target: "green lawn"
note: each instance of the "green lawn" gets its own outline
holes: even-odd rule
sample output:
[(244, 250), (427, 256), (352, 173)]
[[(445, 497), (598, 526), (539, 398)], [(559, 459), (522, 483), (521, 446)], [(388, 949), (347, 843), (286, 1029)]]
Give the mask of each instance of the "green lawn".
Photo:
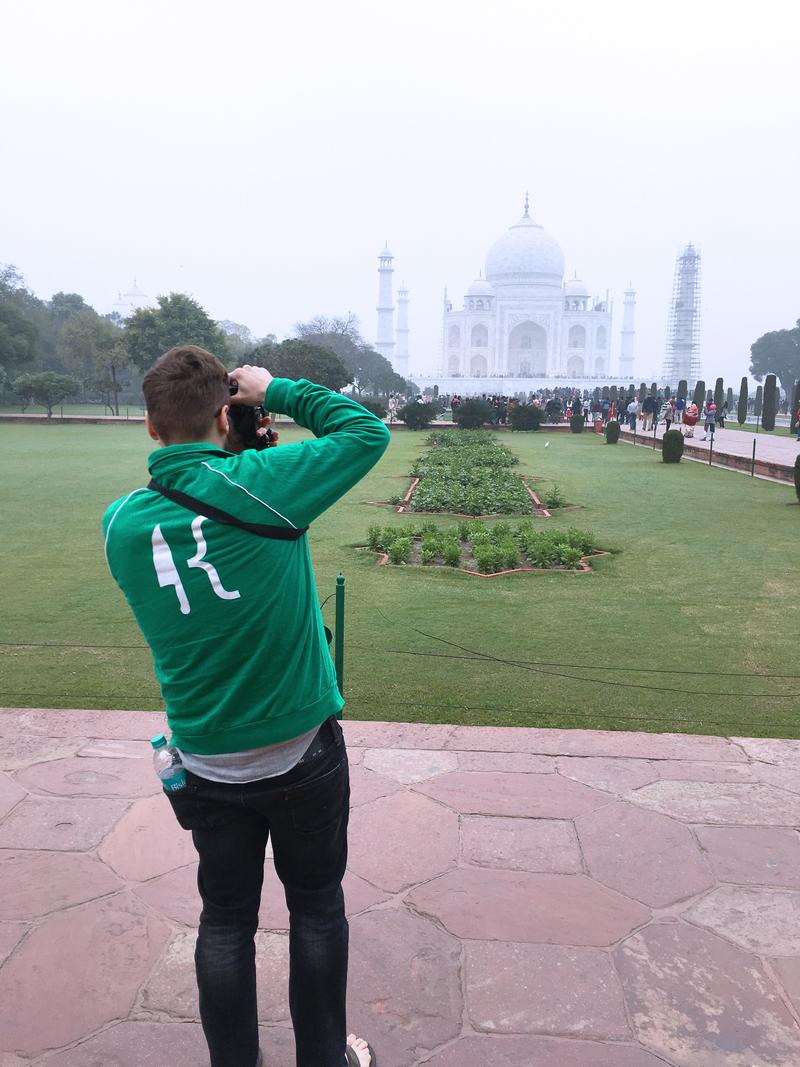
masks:
[[(404, 491), (409, 463), (422, 449), (426, 435), (397, 431), (379, 468), (312, 527), (311, 539), (321, 598), (331, 592), (340, 569), (348, 576), (346, 714), (352, 718), (716, 733), (800, 737), (797, 637), (800, 632), (800, 511), (792, 488), (693, 463), (665, 465), (649, 450), (607, 445), (595, 434), (534, 433), (502, 436), (521, 456), (520, 470), (546, 488), (557, 481), (567, 499), (582, 505), (549, 521), (595, 530), (599, 542), (616, 553), (596, 561), (594, 574), (556, 573), (481, 579), (442, 569), (377, 567), (371, 554), (357, 549), (371, 522), (420, 522), (368, 503)], [(0, 530), (3, 546), (0, 705), (151, 709), (161, 707), (147, 651), (103, 560), (98, 521), (106, 503), (143, 483), (149, 443), (141, 426), (0, 426), (4, 473)], [(302, 431), (283, 430), (282, 442), (298, 438)], [(333, 600), (324, 608), (327, 621), (333, 620)]]
[[(65, 403), (54, 407), (54, 416), (64, 415), (87, 416), (110, 416), (112, 413), (110, 409), (102, 404), (96, 403)], [(140, 417), (145, 413), (142, 405), (132, 404), (128, 405), (120, 403), (120, 416), (125, 417), (126, 413), (131, 417)], [(21, 405), (17, 404), (0, 404), (0, 413), (9, 413), (18, 414), (22, 413)], [(44, 406), (32, 404), (26, 408), (25, 414), (46, 414), (47, 410)]]

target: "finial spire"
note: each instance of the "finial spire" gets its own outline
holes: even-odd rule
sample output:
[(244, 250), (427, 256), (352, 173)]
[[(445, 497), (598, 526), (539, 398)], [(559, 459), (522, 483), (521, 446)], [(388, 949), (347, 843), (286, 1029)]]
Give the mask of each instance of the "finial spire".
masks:
[(527, 189), (525, 194), (524, 209), (524, 217), (529, 218), (529, 194)]

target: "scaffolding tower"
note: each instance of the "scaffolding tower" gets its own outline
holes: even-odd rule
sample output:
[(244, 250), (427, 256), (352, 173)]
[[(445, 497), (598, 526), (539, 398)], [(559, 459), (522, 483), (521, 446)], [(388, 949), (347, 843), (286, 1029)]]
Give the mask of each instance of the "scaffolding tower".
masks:
[(676, 256), (672, 301), (668, 326), (667, 350), (663, 373), (664, 381), (674, 386), (683, 378), (690, 383), (699, 379), (702, 374), (700, 354), (700, 273), (701, 257), (699, 251), (690, 243)]

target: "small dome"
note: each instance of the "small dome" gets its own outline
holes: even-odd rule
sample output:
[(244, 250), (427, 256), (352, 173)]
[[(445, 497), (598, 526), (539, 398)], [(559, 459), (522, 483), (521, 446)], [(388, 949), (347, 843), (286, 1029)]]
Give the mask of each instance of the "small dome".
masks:
[(486, 258), (486, 277), (493, 287), (537, 283), (561, 285), (564, 269), (564, 255), (558, 243), (538, 224), (530, 217), (526, 208), (524, 216), (491, 246)]
[(564, 286), (565, 295), (577, 297), (588, 297), (589, 293), (586, 287), (582, 281), (576, 277), (567, 281)]
[(490, 297), (494, 295), (494, 291), (492, 287), (483, 277), (479, 277), (472, 282), (466, 293), (466, 297)]

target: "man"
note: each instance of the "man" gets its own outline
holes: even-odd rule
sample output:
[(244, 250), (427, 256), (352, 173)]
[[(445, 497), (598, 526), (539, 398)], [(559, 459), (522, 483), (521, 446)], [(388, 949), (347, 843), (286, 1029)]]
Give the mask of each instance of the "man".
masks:
[(713, 399), (705, 405), (704, 412), (705, 421), (704, 422), (704, 432), (701, 440), (705, 441), (710, 433), (713, 439), (715, 430), (717, 409)]
[(346, 865), (349, 782), (347, 757), (337, 716), (342, 707), (318, 605), (306, 528), (368, 472), (385, 450), (390, 435), (384, 425), (359, 404), (310, 382), (275, 379), (263, 368), (244, 366), (229, 375), (239, 388), (232, 401), (289, 415), (317, 438), (267, 450), (228, 451), (230, 379), (222, 364), (204, 349), (188, 345), (169, 350), (146, 374), (143, 385), (148, 433), (161, 447), (147, 460), (153, 481), (111, 505), (103, 519), (107, 561), (152, 651), (173, 738), (188, 772), (186, 789), (168, 796), (181, 827), (191, 831), (199, 856), (198, 885), (203, 904), (195, 956), (201, 1018), (213, 1067), (254, 1067), (263, 1063), (258, 1043), (254, 945), (268, 838), (290, 913), (290, 1004), (299, 1067), (376, 1067), (374, 1054), (365, 1041), (346, 1035), (345, 1015), (348, 933), (341, 884)]
[(657, 408), (657, 398), (649, 393), (645, 398), (642, 405), (643, 424), (642, 428), (643, 432), (647, 432), (652, 429), (653, 421)]
[(636, 431), (637, 418), (640, 411), (640, 406), (638, 400), (633, 396), (627, 406), (627, 412), (629, 427), (632, 432)]

